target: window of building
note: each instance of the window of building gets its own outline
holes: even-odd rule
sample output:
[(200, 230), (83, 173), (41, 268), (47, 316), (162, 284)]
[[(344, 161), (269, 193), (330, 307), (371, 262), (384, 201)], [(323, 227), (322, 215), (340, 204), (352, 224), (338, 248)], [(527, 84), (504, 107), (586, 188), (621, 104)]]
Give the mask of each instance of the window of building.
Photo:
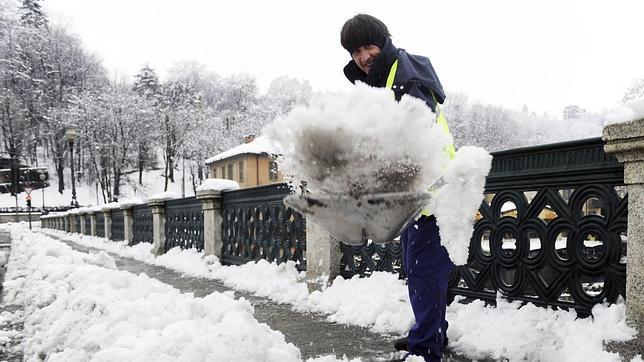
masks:
[(222, 166), (221, 169), (221, 178), (224, 179), (226, 178), (225, 167), (226, 166)]
[(227, 178), (231, 180), (233, 180), (233, 164), (231, 163), (229, 163), (228, 166)]
[(244, 162), (242, 159), (238, 164), (239, 170), (238, 168), (239, 182), (244, 182), (245, 180), (245, 171)]
[(274, 161), (270, 161), (269, 164), (269, 172), (268, 177), (269, 175), (269, 180), (273, 181), (278, 179), (278, 166), (276, 162)]

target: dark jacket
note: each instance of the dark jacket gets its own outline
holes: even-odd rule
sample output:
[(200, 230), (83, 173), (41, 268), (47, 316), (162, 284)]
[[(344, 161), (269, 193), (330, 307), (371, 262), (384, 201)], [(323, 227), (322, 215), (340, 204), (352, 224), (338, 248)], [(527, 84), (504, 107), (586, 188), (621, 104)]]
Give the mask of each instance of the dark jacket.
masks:
[(403, 49), (396, 48), (389, 37), (386, 37), (380, 54), (376, 60), (368, 75), (358, 68), (352, 59), (344, 68), (344, 75), (353, 83), (360, 81), (374, 87), (385, 87), (392, 64), (398, 59), (398, 64), (393, 86), (397, 101), (401, 98), (404, 93), (424, 100), (431, 109), (435, 111), (434, 96), (440, 105), (444, 102), (445, 94), (439, 79), (430, 61), (427, 57), (409, 54)]

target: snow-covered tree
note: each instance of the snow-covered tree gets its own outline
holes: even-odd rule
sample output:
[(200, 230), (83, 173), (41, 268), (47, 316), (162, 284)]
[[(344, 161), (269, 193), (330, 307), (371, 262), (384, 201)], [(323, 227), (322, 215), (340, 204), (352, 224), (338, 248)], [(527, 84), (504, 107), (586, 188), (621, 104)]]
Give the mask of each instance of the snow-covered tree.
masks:
[(577, 119), (581, 118), (589, 111), (587, 111), (579, 106), (575, 105), (569, 105), (564, 108), (563, 112), (563, 118), (564, 120)]
[(202, 119), (202, 107), (199, 95), (192, 87), (178, 82), (167, 82), (162, 85), (161, 94), (161, 101), (159, 105), (162, 117), (161, 126), (159, 129), (159, 137), (163, 145), (163, 149), (165, 165), (165, 185), (164, 190), (167, 190), (169, 182), (174, 182), (174, 169), (176, 160), (183, 148), (183, 146), (191, 132), (197, 129)]
[(39, 27), (44, 25), (48, 22), (46, 16), (42, 10), (40, 3), (40, 0), (22, 0), (22, 4), (20, 7), (20, 22), (28, 26)]
[(268, 111), (269, 117), (274, 117), (288, 113), (291, 109), (297, 105), (303, 105), (308, 103), (312, 95), (312, 88), (307, 80), (302, 80), (285, 76), (281, 76), (276, 78), (271, 82), (268, 90), (263, 100), (263, 105)]
[(155, 70), (148, 65), (150, 64), (145, 64), (134, 77), (135, 79), (133, 84), (132, 89), (141, 96), (148, 97), (154, 97), (158, 95), (160, 90), (160, 85), (158, 76)]
[(644, 78), (640, 78), (632, 81), (629, 87), (626, 91), (622, 99), (622, 103), (626, 103), (630, 101), (644, 97)]
[(205, 108), (211, 108), (216, 107), (221, 100), (224, 92), (224, 88), (222, 83), (222, 79), (218, 76), (216, 72), (209, 70), (206, 65), (193, 61), (180, 61), (174, 63), (168, 72), (168, 80), (181, 83), (192, 87), (201, 97), (202, 103)]

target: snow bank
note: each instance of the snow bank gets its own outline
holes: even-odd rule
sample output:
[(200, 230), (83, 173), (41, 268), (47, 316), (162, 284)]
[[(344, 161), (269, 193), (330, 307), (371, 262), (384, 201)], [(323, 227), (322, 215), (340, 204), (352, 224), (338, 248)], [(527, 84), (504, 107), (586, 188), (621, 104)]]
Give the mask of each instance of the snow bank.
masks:
[(234, 190), (240, 188), (239, 184), (233, 180), (214, 178), (209, 178), (204, 180), (200, 186), (196, 188), (196, 191), (217, 191)]
[(491, 358), (496, 360), (507, 359), (511, 361), (527, 360), (532, 361), (620, 361), (619, 354), (603, 351), (603, 342), (608, 340), (623, 341), (631, 339), (636, 332), (625, 324), (625, 304), (618, 304), (610, 306), (596, 305), (593, 309), (593, 318), (578, 319), (575, 312), (547, 309), (528, 304), (522, 307), (519, 302), (509, 303), (499, 297), (496, 308), (485, 307), (484, 302), (477, 300), (469, 304), (461, 304), (455, 301), (449, 306), (446, 319), (451, 323), (448, 332), (450, 347), (470, 358), (477, 359)]
[(360, 195), (369, 193), (415, 191), (424, 190), (431, 186), (440, 175), (441, 168), (447, 160), (442, 148), (452, 140), (436, 125), (435, 115), (420, 99), (404, 96), (400, 102), (396, 102), (390, 90), (359, 84), (347, 93), (326, 94), (313, 100), (310, 106), (297, 107), (284, 118), (279, 119), (263, 129), (263, 133), (277, 144), (284, 152), (280, 165), (284, 173), (296, 181), (306, 181), (308, 189), (314, 192)]
[(446, 184), (436, 191), (434, 209), (440, 231), (441, 241), (447, 250), (452, 261), (457, 265), (467, 264), (469, 242), (472, 234), (474, 217), (482, 201), (485, 184), (485, 179), (491, 168), (492, 156), (482, 148), (465, 146), (458, 149), (455, 158), (450, 164), (444, 177)]
[(398, 274), (383, 272), (375, 272), (368, 278), (360, 278), (356, 276), (348, 280), (338, 276), (331, 286), (322, 291), (314, 291), (308, 298), (309, 308), (329, 315), (328, 319), (334, 322), (368, 327), (377, 332), (393, 332), (401, 334), (407, 332), (414, 322), (413, 313), (409, 302), (408, 291), (404, 281), (398, 279)]
[(286, 343), (282, 334), (254, 320), (252, 304), (243, 299), (235, 300), (232, 293), (213, 293), (203, 298), (196, 298), (191, 294), (181, 294), (178, 290), (142, 274), (138, 275), (112, 269), (115, 261), (103, 252), (96, 255), (89, 255), (74, 251), (64, 244), (16, 227), (12, 233), (13, 241), (11, 267), (7, 275), (7, 301), (25, 306), (24, 334), (29, 337), (24, 340), (24, 356), (26, 360), (103, 361), (171, 361), (191, 361), (210, 360), (233, 361), (300, 361), (300, 351), (290, 343)]

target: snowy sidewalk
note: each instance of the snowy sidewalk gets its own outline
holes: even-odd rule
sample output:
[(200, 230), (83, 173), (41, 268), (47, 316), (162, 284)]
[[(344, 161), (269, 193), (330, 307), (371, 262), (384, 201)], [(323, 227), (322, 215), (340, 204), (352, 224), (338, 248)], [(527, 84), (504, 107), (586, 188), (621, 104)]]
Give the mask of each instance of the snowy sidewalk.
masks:
[(22, 355), (20, 346), (21, 338), (22, 325), (18, 319), (22, 314), (20, 306), (12, 305), (5, 305), (3, 302), (3, 292), (2, 284), (4, 280), (4, 265), (10, 249), (10, 245), (11, 241), (9, 232), (0, 231), (0, 361), (22, 361)]
[[(249, 301), (254, 307), (254, 316), (259, 322), (268, 324), (272, 329), (282, 332), (286, 336), (286, 341), (292, 343), (299, 348), (304, 359), (324, 355), (333, 354), (339, 357), (346, 356), (350, 358), (359, 357), (366, 361), (375, 360), (385, 361), (395, 359), (397, 355), (394, 350), (391, 341), (395, 338), (371, 332), (364, 328), (327, 322), (324, 316), (312, 313), (303, 313), (294, 311), (290, 305), (280, 304), (245, 292), (235, 291), (236, 299), (243, 297)], [(212, 293), (230, 291), (224, 284), (216, 280), (187, 276), (166, 268), (147, 264), (133, 259), (120, 257), (114, 254), (109, 255), (114, 258), (117, 268), (135, 274), (144, 273), (148, 276), (179, 289), (183, 293), (193, 293), (195, 297), (203, 297)], [(87, 253), (97, 253), (102, 251), (59, 239), (71, 246), (75, 250)], [(466, 359), (452, 359), (456, 361)]]
[[(236, 266), (222, 266), (215, 256), (205, 256), (195, 250), (173, 249), (156, 258), (150, 252), (150, 244), (125, 245), (125, 243), (50, 230), (28, 231), (25, 225), (12, 225), (12, 250), (6, 282), (7, 301), (25, 305), (25, 358), (36, 356), (43, 351), (58, 351), (76, 348), (88, 356), (101, 355), (101, 361), (115, 360), (113, 353), (134, 353), (138, 356), (171, 356), (204, 360), (204, 356), (215, 356), (215, 360), (238, 353), (246, 360), (285, 361), (279, 355), (293, 361), (351, 361), (391, 361), (399, 357), (391, 348), (391, 340), (406, 331), (413, 320), (404, 283), (391, 273), (375, 273), (369, 278), (336, 279), (333, 285), (323, 290), (310, 293), (293, 263), (274, 264), (263, 261)], [(538, 361), (642, 361), (638, 344), (631, 345), (635, 331), (625, 325), (624, 304), (598, 305), (593, 309), (594, 318), (579, 319), (574, 311), (552, 310), (499, 299), (495, 308), (480, 301), (463, 304), (456, 301), (448, 306), (450, 354), (445, 361), (479, 360)], [(604, 348), (606, 343), (628, 341), (631, 353), (620, 356)], [(222, 326), (222, 316), (229, 322)]]

